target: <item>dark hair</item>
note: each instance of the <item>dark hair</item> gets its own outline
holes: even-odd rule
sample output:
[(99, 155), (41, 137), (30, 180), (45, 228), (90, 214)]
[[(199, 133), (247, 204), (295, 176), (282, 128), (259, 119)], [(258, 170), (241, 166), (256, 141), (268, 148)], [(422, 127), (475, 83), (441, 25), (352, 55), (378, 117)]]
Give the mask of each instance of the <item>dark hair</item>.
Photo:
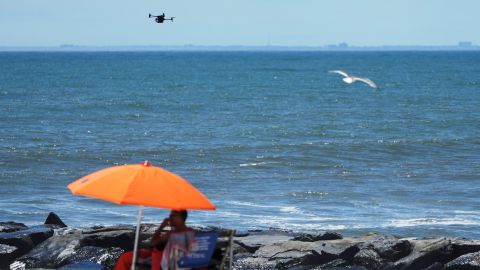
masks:
[(175, 212), (179, 214), (184, 222), (185, 222), (188, 216), (188, 212), (185, 210), (172, 210), (172, 212)]
[(185, 210), (181, 210), (180, 212), (180, 216), (181, 215), (184, 222), (185, 222), (188, 216), (188, 212)]

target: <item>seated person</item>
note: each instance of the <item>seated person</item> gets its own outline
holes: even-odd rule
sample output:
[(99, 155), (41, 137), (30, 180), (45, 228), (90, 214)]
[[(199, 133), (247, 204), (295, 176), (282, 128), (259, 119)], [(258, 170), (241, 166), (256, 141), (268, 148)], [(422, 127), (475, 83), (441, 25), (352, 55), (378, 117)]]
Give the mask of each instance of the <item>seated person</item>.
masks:
[[(138, 253), (138, 258), (141, 259), (152, 257), (152, 269), (160, 269), (160, 263), (163, 269), (168, 269), (169, 264), (175, 263), (177, 262), (172, 262), (173, 257), (172, 254), (173, 249), (179, 250), (182, 252), (186, 252), (191, 249), (192, 245), (194, 242), (194, 230), (186, 226), (186, 221), (188, 213), (184, 210), (178, 211), (172, 210), (168, 218), (165, 218), (157, 230), (156, 230), (151, 239), (151, 244), (154, 250), (140, 249)], [(115, 266), (114, 270), (127, 270), (131, 268), (133, 257), (133, 252), (129, 251), (120, 256)], [(172, 230), (164, 232), (163, 231), (166, 226), (170, 226)]]

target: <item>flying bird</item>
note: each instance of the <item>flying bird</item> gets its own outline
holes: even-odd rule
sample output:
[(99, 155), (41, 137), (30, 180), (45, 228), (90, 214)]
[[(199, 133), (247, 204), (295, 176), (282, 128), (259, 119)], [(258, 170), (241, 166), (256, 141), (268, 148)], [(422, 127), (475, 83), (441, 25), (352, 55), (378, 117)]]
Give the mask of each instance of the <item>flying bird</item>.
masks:
[(336, 73), (341, 75), (344, 76), (343, 81), (348, 84), (351, 84), (357, 81), (360, 81), (365, 83), (371, 87), (375, 89), (378, 89), (378, 87), (373, 81), (368, 78), (367, 78), (352, 76), (341, 70), (331, 70), (333, 71), (329, 71), (329, 73)]

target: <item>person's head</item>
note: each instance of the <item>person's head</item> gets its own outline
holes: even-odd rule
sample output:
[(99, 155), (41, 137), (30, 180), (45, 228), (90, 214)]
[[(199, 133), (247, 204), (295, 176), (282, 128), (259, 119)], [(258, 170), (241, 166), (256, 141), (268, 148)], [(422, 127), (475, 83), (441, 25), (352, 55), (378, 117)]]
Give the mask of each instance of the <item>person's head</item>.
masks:
[(185, 225), (186, 220), (188, 216), (188, 214), (186, 210), (172, 210), (169, 217), (171, 224), (176, 227), (183, 225)]

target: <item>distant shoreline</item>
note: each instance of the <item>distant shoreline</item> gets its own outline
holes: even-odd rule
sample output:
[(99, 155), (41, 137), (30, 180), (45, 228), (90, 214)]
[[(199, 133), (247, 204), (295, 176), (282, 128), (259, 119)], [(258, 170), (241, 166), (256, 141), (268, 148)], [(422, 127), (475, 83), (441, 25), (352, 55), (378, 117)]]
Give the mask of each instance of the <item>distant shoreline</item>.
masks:
[(229, 46), (204, 46), (194, 45), (172, 46), (82, 46), (72, 45), (50, 46), (0, 46), (0, 52), (130, 52), (154, 52), (158, 51), (201, 52), (231, 52), (241, 51), (264, 52), (330, 52), (370, 52), (384, 51), (388, 52), (409, 51), (480, 51), (480, 46), (471, 44), (465, 45), (437, 46), (351, 46), (339, 44), (340, 45), (314, 46), (239, 46), (235, 45)]

